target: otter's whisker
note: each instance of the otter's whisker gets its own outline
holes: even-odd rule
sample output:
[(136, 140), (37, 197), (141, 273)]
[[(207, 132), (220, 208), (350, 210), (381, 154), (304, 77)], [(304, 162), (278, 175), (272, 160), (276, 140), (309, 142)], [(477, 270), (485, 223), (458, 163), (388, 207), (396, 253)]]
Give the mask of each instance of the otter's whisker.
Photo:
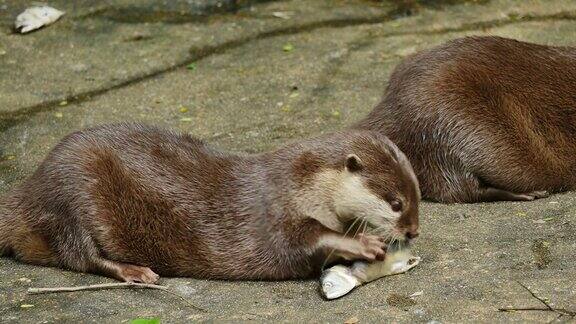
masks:
[(367, 219), (364, 217), (363, 216), (362, 221), (357, 228), (352, 238), (356, 238), (356, 237), (358, 234), (363, 225), (367, 223)]
[(362, 235), (364, 235), (366, 231), (368, 222), (366, 221), (365, 220), (364, 225), (362, 232)]
[[(360, 227), (362, 224), (363, 221), (364, 223), (364, 219), (362, 218), (357, 218), (349, 227), (345, 233), (344, 236), (346, 236), (352, 229), (356, 224), (357, 221), (360, 221)], [(357, 228), (353, 236), (354, 238), (358, 230), (359, 226), (358, 228), (357, 226)]]

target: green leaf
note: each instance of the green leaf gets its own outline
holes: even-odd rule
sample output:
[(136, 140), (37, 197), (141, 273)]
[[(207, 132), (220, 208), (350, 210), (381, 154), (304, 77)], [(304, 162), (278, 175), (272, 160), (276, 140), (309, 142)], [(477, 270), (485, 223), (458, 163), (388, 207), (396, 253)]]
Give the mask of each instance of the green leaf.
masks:
[(160, 324), (160, 319), (158, 318), (137, 318), (130, 321), (130, 324)]
[(284, 45), (282, 49), (286, 52), (290, 52), (294, 50), (294, 46), (292, 44), (288, 43)]
[(194, 63), (192, 63), (186, 66), (187, 69), (192, 71), (196, 69), (196, 64)]

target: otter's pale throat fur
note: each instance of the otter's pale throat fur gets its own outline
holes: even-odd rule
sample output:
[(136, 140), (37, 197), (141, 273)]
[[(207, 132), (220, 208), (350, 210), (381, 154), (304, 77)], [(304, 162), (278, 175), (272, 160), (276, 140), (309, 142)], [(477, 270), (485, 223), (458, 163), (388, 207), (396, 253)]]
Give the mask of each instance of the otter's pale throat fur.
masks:
[[(385, 237), (415, 237), (418, 233), (418, 204), (420, 197), (416, 178), (405, 156), (385, 137), (376, 132), (354, 131), (333, 134), (290, 144), (278, 150), (258, 155), (236, 155), (219, 151), (188, 135), (139, 124), (117, 124), (90, 129), (69, 135), (54, 148), (32, 176), (0, 201), (0, 251), (25, 262), (101, 274), (128, 281), (155, 282), (159, 275), (227, 279), (279, 279), (302, 278), (317, 275), (331, 251), (337, 258), (374, 260), (383, 257)], [(359, 218), (382, 230), (384, 237), (365, 235), (346, 237), (342, 234), (347, 224)]]

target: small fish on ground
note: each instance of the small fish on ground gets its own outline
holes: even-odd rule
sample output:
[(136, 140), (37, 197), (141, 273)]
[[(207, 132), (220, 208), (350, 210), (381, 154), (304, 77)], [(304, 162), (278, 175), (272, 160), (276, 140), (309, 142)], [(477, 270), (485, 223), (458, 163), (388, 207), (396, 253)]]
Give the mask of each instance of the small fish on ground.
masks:
[(54, 8), (47, 6), (37, 6), (28, 8), (23, 12), (17, 16), (15, 23), (15, 29), (21, 33), (27, 33), (29, 32), (51, 24), (61, 18), (65, 13)]
[(291, 18), (291, 12), (287, 12), (275, 11), (277, 12), (273, 12), (272, 15), (273, 16), (277, 18), (286, 19), (286, 20)]
[(406, 272), (419, 264), (421, 258), (414, 256), (411, 252), (409, 247), (398, 245), (391, 245), (384, 260), (370, 263), (361, 261), (357, 261), (350, 267), (342, 265), (336, 265), (323, 271), (320, 281), (321, 283), (321, 292), (326, 299), (334, 299), (339, 298), (347, 294), (355, 288), (368, 282), (373, 281), (382, 277)]

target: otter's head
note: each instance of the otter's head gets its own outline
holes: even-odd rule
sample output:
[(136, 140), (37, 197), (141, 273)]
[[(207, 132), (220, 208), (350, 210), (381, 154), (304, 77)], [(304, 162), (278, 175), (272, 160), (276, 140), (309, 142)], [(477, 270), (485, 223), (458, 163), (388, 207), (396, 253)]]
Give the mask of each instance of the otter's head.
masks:
[(418, 208), (420, 197), (418, 181), (409, 162), (405, 156), (387, 137), (379, 135), (362, 136), (354, 140), (351, 147), (352, 151), (341, 162), (341, 171), (334, 199), (334, 209), (339, 218), (344, 221), (364, 220), (377, 229), (383, 237), (398, 239), (413, 239), (419, 235), (419, 221)]

